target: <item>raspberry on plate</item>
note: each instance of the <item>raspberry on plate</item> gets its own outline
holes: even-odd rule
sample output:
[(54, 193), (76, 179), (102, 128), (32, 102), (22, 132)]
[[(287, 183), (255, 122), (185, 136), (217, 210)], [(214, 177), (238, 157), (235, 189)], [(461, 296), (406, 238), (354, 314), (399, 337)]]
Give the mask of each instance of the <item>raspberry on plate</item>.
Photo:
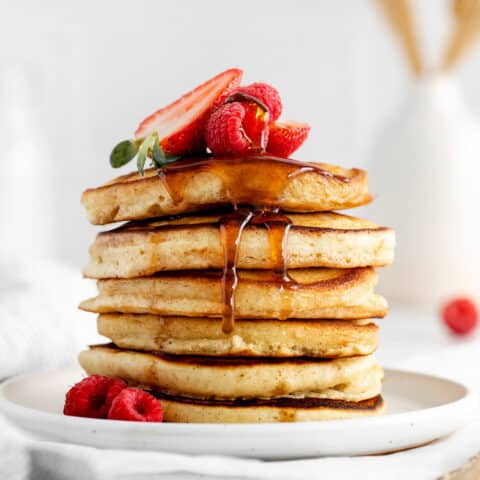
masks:
[(114, 399), (108, 414), (108, 419), (147, 422), (161, 422), (163, 419), (163, 410), (159, 401), (152, 395), (142, 390), (133, 388), (126, 388)]
[(124, 382), (115, 378), (94, 375), (86, 378), (72, 387), (67, 393), (63, 412), (65, 415), (94, 418), (107, 418), (113, 399), (127, 386)]
[(445, 305), (442, 310), (442, 315), (444, 323), (447, 325), (452, 332), (458, 335), (464, 335), (469, 333), (476, 327), (478, 319), (478, 312), (476, 306), (473, 301), (465, 297), (462, 297), (452, 300)]

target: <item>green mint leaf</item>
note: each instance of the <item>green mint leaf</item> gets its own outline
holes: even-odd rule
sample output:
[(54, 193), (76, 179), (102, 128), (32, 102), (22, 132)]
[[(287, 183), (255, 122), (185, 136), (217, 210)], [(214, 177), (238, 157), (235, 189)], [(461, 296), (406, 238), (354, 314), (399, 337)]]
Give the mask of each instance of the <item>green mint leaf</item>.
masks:
[(129, 162), (134, 158), (138, 151), (138, 148), (136, 144), (130, 140), (125, 140), (116, 145), (112, 151), (110, 157), (110, 163), (113, 168), (117, 168), (121, 167)]
[(143, 141), (140, 146), (138, 150), (137, 163), (137, 167), (138, 171), (142, 176), (144, 175), (144, 171), (145, 163), (147, 158), (148, 150), (150, 146), (153, 134), (149, 134)]

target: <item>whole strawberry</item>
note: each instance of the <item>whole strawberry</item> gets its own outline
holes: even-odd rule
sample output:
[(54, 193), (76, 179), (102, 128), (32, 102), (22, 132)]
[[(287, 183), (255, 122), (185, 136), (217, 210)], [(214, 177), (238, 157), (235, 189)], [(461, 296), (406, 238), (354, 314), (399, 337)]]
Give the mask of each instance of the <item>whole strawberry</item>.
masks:
[(67, 392), (63, 413), (66, 415), (93, 418), (107, 418), (112, 403), (114, 399), (126, 386), (124, 382), (115, 378), (94, 375), (86, 378), (76, 384)]

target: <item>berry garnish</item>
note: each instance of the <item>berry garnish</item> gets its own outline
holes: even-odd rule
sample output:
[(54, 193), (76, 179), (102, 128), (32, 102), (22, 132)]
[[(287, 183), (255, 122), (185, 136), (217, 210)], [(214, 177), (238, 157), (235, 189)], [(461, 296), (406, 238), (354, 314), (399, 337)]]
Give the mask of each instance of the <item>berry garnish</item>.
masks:
[(146, 422), (161, 422), (163, 419), (163, 410), (158, 400), (153, 396), (145, 391), (133, 388), (126, 388), (119, 393), (114, 399), (108, 414), (108, 419)]
[(214, 154), (236, 155), (248, 152), (259, 153), (267, 152), (282, 157), (288, 157), (305, 141), (310, 129), (309, 125), (293, 122), (276, 123), (282, 112), (282, 103), (279, 92), (269, 84), (258, 82), (245, 86), (239, 86), (243, 72), (239, 69), (229, 69), (219, 74), (143, 120), (135, 132), (135, 139), (121, 142), (113, 149), (110, 158), (111, 165), (115, 168), (121, 167), (136, 157), (138, 172), (143, 175), (147, 158), (151, 159), (152, 166), (160, 168), (187, 155), (206, 155), (209, 151)]
[(266, 105), (270, 113), (270, 121), (276, 121), (280, 116), (282, 112), (282, 103), (279, 92), (273, 87), (265, 83), (256, 82), (258, 83), (253, 83), (247, 86), (238, 87), (237, 92), (246, 94), (256, 98)]
[(285, 122), (271, 123), (270, 125), (269, 138), (267, 146), (267, 150), (268, 152), (281, 157), (288, 157), (301, 146), (308, 136), (311, 127), (307, 124), (299, 123), (291, 121), (283, 121)]
[(469, 333), (476, 327), (478, 319), (478, 312), (476, 306), (473, 301), (465, 297), (460, 297), (462, 298), (453, 299), (444, 306), (442, 310), (442, 316), (445, 323), (454, 334), (460, 335), (464, 335)]
[(111, 405), (114, 399), (122, 390), (126, 388), (126, 384), (121, 380), (113, 378), (94, 375), (86, 378), (72, 387), (67, 393), (63, 412), (65, 415), (94, 418), (107, 418)]
[(151, 158), (153, 164), (157, 167), (176, 161), (182, 156), (193, 154), (202, 154), (206, 153), (204, 134), (205, 123), (215, 107), (222, 104), (227, 97), (238, 87), (243, 73), (242, 70), (234, 68), (222, 72), (170, 104), (154, 113), (141, 122), (135, 133), (135, 139), (121, 142), (113, 149), (110, 158), (111, 167), (118, 168), (123, 166), (137, 156), (137, 169), (142, 175), (147, 157)]

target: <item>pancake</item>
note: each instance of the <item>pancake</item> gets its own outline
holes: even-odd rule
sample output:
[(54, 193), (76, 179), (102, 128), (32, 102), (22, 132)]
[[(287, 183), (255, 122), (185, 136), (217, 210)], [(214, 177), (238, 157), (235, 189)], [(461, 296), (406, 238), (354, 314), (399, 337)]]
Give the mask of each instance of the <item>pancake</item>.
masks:
[(165, 167), (160, 174), (155, 169), (147, 170), (142, 178), (137, 172), (119, 177), (100, 187), (86, 190), (81, 198), (89, 220), (92, 224), (104, 224), (121, 221), (184, 213), (208, 209), (213, 205), (227, 205), (252, 204), (264, 207), (277, 207), (286, 211), (309, 212), (352, 208), (369, 202), (371, 198), (368, 192), (368, 179), (365, 171), (357, 169), (349, 170), (325, 164), (304, 163), (293, 160), (258, 155), (239, 158), (221, 157), (185, 159)]
[[(355, 269), (322, 269), (290, 270), (290, 276), (293, 281), (286, 284), (280, 282), (267, 271), (238, 271), (239, 280), (235, 292), (235, 318), (273, 318), (282, 320), (288, 318), (322, 318), (353, 319), (386, 316), (388, 306), (386, 300), (373, 292), (378, 276), (374, 269), (366, 267)], [(184, 272), (162, 273), (152, 277), (128, 279), (108, 279), (98, 281), (99, 295), (82, 303), (80, 307), (85, 310), (98, 313), (122, 312), (127, 313), (147, 313), (165, 315), (201, 317), (221, 317), (224, 310), (224, 303), (222, 299), (222, 279), (221, 274), (190, 271)]]
[(322, 320), (314, 321), (236, 320), (234, 332), (230, 334), (223, 333), (218, 321), (206, 318), (168, 317), (152, 315), (114, 314), (101, 314), (97, 321), (98, 332), (109, 339), (120, 348), (149, 351), (159, 351), (170, 354), (227, 356), (231, 355), (250, 356), (293, 357), (299, 356), (320, 357), (343, 357), (372, 354), (376, 349), (378, 336), (378, 326), (368, 320), (362, 321), (354, 321)]
[(158, 396), (164, 411), (164, 420), (168, 422), (197, 423), (257, 423), (282, 422), (321, 421), (363, 417), (382, 414), (384, 410), (384, 403), (382, 397), (378, 396), (358, 402), (349, 402), (314, 398), (302, 399), (281, 398), (263, 401), (258, 400), (226, 402), (212, 401), (199, 401), (186, 398), (163, 395)]
[[(125, 278), (151, 275), (159, 271), (174, 270), (224, 268), (224, 253), (221, 237), (221, 215), (204, 215), (200, 216), (184, 216), (180, 218), (128, 223), (114, 230), (99, 234), (90, 249), (90, 261), (84, 271), (84, 276), (92, 278)], [(288, 214), (292, 225), (289, 229), (286, 244), (286, 262), (288, 268), (306, 268), (315, 267), (348, 268), (367, 266), (383, 266), (392, 263), (394, 254), (395, 236), (392, 230), (361, 219), (335, 213), (313, 213), (309, 214)], [(240, 236), (237, 267), (242, 269), (272, 269), (273, 263), (269, 230), (263, 225), (248, 225)]]
[(310, 397), (357, 402), (379, 395), (381, 390), (383, 371), (372, 355), (326, 360), (313, 359), (304, 357), (285, 359), (270, 357), (257, 358), (243, 357), (181, 356), (119, 349), (111, 344), (92, 347), (80, 353), (79, 360), (80, 364), (90, 376), (94, 374), (117, 377), (135, 385), (141, 385), (166, 394), (205, 399), (268, 398), (291, 396), (293, 398), (306, 398)]

